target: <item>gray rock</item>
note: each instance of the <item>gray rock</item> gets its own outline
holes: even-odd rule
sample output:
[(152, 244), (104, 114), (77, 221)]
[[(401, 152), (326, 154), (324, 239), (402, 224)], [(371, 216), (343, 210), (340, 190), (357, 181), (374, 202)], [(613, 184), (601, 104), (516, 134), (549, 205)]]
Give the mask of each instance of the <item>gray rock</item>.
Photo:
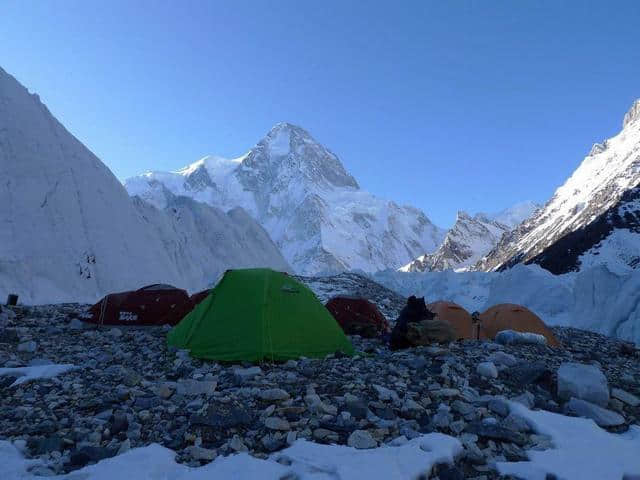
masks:
[(610, 410), (608, 410), (590, 402), (575, 398), (571, 398), (569, 402), (565, 405), (565, 411), (574, 415), (593, 419), (600, 427), (609, 427), (618, 426), (624, 424), (625, 422), (624, 418), (619, 414)]
[(535, 403), (535, 398), (533, 394), (527, 391), (513, 398), (512, 400), (521, 404), (530, 409), (534, 407)]
[(268, 429), (286, 431), (290, 430), (290, 425), (287, 420), (276, 417), (267, 417), (264, 422), (265, 425)]
[(373, 388), (376, 392), (380, 401), (399, 401), (398, 395), (395, 391), (379, 385), (373, 384)]
[(547, 341), (543, 335), (527, 332), (519, 332), (511, 330), (504, 330), (497, 333), (495, 340), (496, 342), (503, 345), (532, 344), (546, 345)]
[(502, 427), (518, 432), (526, 433), (532, 430), (528, 421), (523, 417), (514, 413), (510, 413), (500, 424)]
[(633, 407), (640, 405), (640, 398), (624, 390), (617, 388), (613, 388), (611, 391), (611, 396), (618, 399), (624, 403)]
[(260, 399), (264, 401), (282, 401), (290, 398), (289, 394), (285, 390), (277, 388), (262, 390), (259, 394)]
[(508, 404), (505, 400), (499, 399), (494, 399), (488, 402), (488, 406), (489, 410), (503, 417), (505, 417), (509, 414), (510, 408)]
[(190, 396), (205, 395), (212, 395), (216, 388), (218, 382), (209, 380), (194, 380), (191, 379), (187, 380), (179, 380), (176, 385), (176, 393), (180, 395)]
[(217, 456), (217, 452), (211, 449), (207, 449), (199, 446), (191, 446), (186, 448), (186, 452), (192, 459), (197, 460), (206, 461), (210, 461), (214, 460)]
[(487, 361), (494, 363), (496, 365), (503, 365), (509, 367), (515, 366), (518, 362), (515, 356), (501, 351), (496, 351), (487, 357)]
[(245, 382), (251, 380), (262, 373), (262, 369), (257, 366), (246, 368), (238, 368), (233, 371), (235, 377), (241, 382)]
[(557, 386), (558, 396), (563, 399), (568, 400), (573, 397), (593, 403), (603, 407), (607, 406), (609, 399), (609, 389), (606, 377), (597, 366), (575, 363), (564, 363), (559, 366), (557, 377)]
[(33, 353), (37, 350), (38, 346), (37, 342), (33, 341), (27, 341), (19, 344), (17, 348), (18, 351), (23, 352)]
[(494, 363), (490, 362), (482, 362), (477, 365), (476, 370), (478, 374), (484, 377), (489, 378), (494, 378), (494, 379), (498, 377), (498, 372), (496, 367)]
[(377, 447), (377, 442), (371, 435), (368, 431), (364, 430), (354, 430), (348, 438), (347, 442), (349, 446), (358, 449), (368, 449)]
[(497, 424), (482, 422), (475, 422), (468, 425), (466, 431), (487, 439), (516, 443), (521, 446), (526, 443), (526, 436), (521, 433), (511, 430)]
[(248, 448), (243, 441), (242, 438), (235, 434), (229, 443), (229, 447), (236, 452), (244, 452), (248, 451)]

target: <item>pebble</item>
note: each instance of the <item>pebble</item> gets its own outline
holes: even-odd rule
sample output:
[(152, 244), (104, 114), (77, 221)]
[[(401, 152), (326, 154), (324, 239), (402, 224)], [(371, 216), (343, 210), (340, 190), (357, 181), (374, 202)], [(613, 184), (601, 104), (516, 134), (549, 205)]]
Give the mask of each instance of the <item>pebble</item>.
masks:
[(611, 388), (611, 396), (619, 400), (624, 403), (633, 407), (637, 407), (640, 403), (640, 398), (624, 390), (617, 388)]
[(571, 398), (569, 402), (565, 405), (565, 410), (566, 412), (574, 415), (593, 419), (600, 427), (611, 427), (621, 425), (625, 423), (624, 417), (617, 413), (599, 406), (590, 402), (575, 398)]
[(498, 372), (496, 367), (493, 362), (482, 362), (477, 365), (476, 370), (478, 374), (484, 377), (489, 378), (494, 378), (492, 379), (498, 378)]
[(287, 420), (276, 417), (267, 417), (264, 422), (267, 428), (273, 430), (278, 430), (287, 431), (291, 428), (289, 423)]
[(356, 430), (352, 432), (348, 438), (347, 444), (351, 447), (358, 449), (368, 449), (377, 447), (377, 442), (371, 435), (368, 431), (364, 430)]

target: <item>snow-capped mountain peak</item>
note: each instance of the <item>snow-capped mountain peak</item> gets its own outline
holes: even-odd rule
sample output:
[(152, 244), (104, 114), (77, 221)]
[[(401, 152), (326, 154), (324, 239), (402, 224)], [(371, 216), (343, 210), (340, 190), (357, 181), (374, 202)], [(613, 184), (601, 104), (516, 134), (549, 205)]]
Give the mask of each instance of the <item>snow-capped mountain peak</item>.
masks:
[(623, 130), (628, 125), (639, 120), (640, 118), (640, 99), (637, 99), (632, 105), (628, 112), (625, 115), (623, 119)]
[(151, 172), (126, 180), (125, 185), (131, 195), (137, 195), (159, 207), (166, 205), (168, 192), (174, 195), (182, 195), (227, 210), (239, 205), (250, 213), (269, 233), (296, 271), (309, 274), (354, 269), (366, 271), (399, 267), (421, 253), (433, 251), (443, 238), (443, 231), (432, 224), (423, 212), (413, 207), (403, 206), (381, 199), (362, 190), (335, 154), (318, 142), (306, 130), (285, 122), (276, 125), (252, 148), (242, 157), (232, 160), (209, 156), (176, 172)]

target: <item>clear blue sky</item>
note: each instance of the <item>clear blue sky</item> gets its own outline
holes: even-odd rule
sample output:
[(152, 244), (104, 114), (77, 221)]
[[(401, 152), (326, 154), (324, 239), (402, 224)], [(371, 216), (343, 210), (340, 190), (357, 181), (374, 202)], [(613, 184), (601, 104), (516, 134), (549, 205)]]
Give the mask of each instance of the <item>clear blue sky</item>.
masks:
[(0, 65), (43, 99), (53, 113), (122, 179), (150, 169), (176, 169), (210, 153), (237, 157), (257, 142), (279, 120), (301, 125), (337, 154), (365, 189), (382, 196), (421, 207), (438, 225), (450, 226), (457, 210), (495, 211), (522, 200), (545, 201), (575, 168), (594, 143), (619, 131), (623, 115), (640, 92), (640, 1), (386, 1), (179, 1), (1, 0), (0, 5)]

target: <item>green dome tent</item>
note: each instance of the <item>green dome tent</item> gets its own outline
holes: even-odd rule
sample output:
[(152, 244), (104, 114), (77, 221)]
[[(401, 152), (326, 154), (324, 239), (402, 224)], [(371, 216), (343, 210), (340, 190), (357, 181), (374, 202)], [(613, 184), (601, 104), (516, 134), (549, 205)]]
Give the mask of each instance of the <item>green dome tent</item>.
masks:
[(179, 322), (168, 334), (168, 345), (189, 350), (193, 357), (222, 361), (281, 361), (301, 357), (320, 357), (339, 351), (349, 355), (353, 355), (353, 347), (336, 321), (308, 288), (288, 275), (268, 269), (242, 269), (227, 271), (221, 280), (205, 299)]

